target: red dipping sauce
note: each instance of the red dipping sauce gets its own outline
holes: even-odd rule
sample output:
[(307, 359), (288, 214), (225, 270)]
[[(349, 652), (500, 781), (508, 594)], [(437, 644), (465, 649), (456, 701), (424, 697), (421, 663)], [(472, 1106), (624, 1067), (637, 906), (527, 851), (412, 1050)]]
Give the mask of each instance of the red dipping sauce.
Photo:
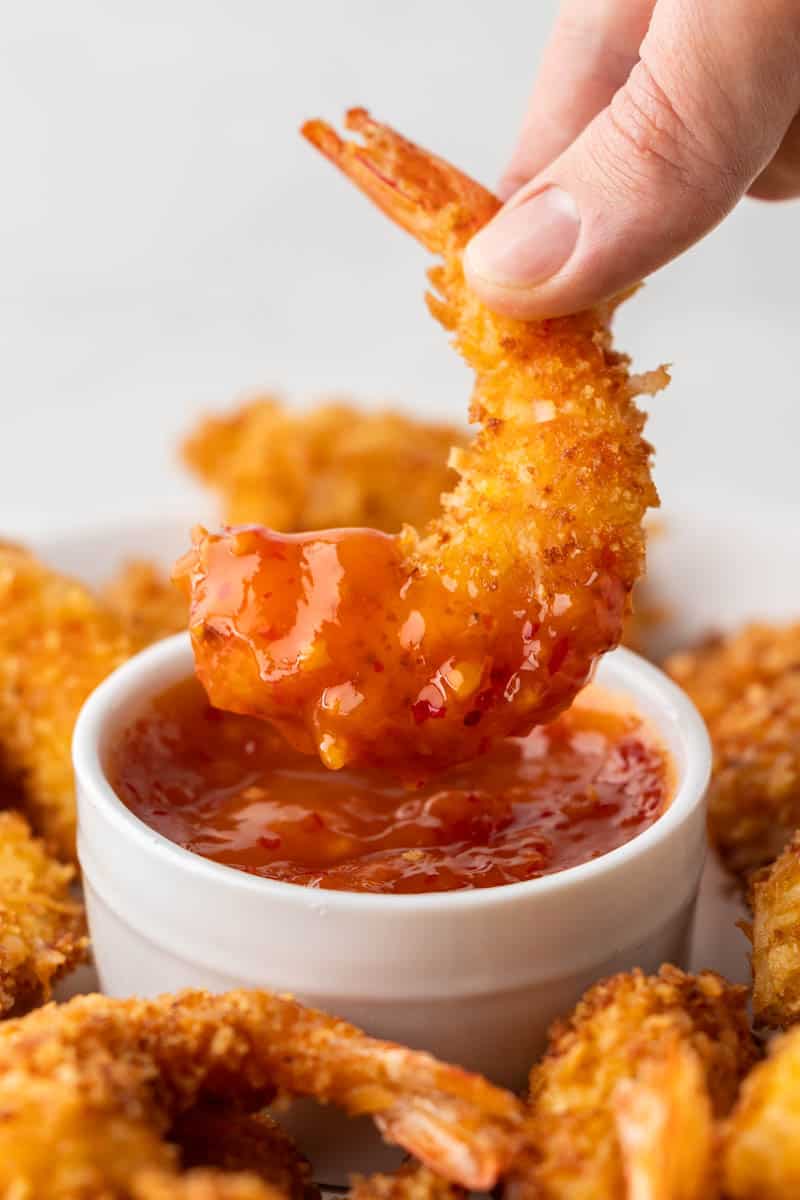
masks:
[(109, 759), (109, 777), (119, 797), (143, 822), (173, 842), (208, 859), (255, 875), (312, 887), (363, 892), (422, 893), (491, 887), (535, 878), (592, 860), (631, 840), (659, 818), (671, 800), (673, 772), (669, 756), (647, 723), (595, 686), (586, 689), (567, 713), (523, 739), (506, 740), (484, 757), (452, 769), (410, 789), (379, 770), (327, 770), (318, 759), (293, 751), (265, 721), (212, 709), (200, 684), (193, 677), (158, 695), (120, 737)]

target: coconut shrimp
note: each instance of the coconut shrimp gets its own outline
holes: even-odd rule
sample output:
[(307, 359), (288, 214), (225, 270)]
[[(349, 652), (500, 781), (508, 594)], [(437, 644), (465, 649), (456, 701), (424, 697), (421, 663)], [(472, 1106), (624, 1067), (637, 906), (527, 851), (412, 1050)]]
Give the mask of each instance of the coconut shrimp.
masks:
[(753, 915), (751, 930), (752, 943), (753, 1007), (755, 1018), (760, 1024), (772, 1027), (786, 1027), (800, 1021), (800, 833), (796, 835), (770, 868), (760, 873), (753, 882), (750, 893)]
[(412, 774), (474, 757), (500, 737), (523, 734), (562, 711), (587, 681), (599, 656), (619, 643), (631, 589), (644, 564), (643, 515), (657, 500), (636, 392), (658, 390), (668, 379), (663, 369), (638, 378), (629, 375), (627, 359), (612, 349), (609, 328), (612, 305), (558, 320), (525, 323), (494, 315), (467, 290), (460, 255), (469, 238), (498, 211), (498, 199), (448, 164), (371, 119), (364, 110), (352, 110), (346, 125), (363, 136), (363, 143), (344, 142), (326, 123), (310, 121), (302, 132), (387, 214), (443, 261), (430, 272), (429, 306), (476, 375), (469, 417), (482, 427), (473, 442), (450, 456), (460, 481), (442, 500), (442, 512), (419, 532), (407, 526), (397, 537), (362, 528), (283, 537), (259, 527), (234, 528), (215, 535), (199, 528), (175, 575), (191, 598), (190, 626), (199, 676), (214, 706), (270, 719), (299, 750), (318, 753), (330, 768), (360, 763), (394, 766)]
[[(703, 1187), (709, 1176), (712, 1121), (730, 1111), (739, 1083), (757, 1056), (747, 1023), (745, 989), (732, 986), (711, 972), (690, 976), (667, 964), (654, 977), (635, 971), (600, 982), (589, 990), (568, 1019), (557, 1022), (551, 1031), (547, 1053), (530, 1074), (530, 1111), (525, 1150), (511, 1173), (506, 1200), (589, 1200), (626, 1195), (625, 1182), (648, 1180), (652, 1190), (627, 1193), (676, 1200), (707, 1200)], [(666, 1163), (663, 1158), (663, 1138), (682, 1123), (681, 1105), (691, 1096), (699, 1100), (693, 1132), (696, 1141)]]
[(672, 655), (664, 667), (691, 696), (708, 726), (714, 750), (714, 765), (709, 794), (709, 836), (725, 867), (745, 885), (752, 872), (774, 861), (800, 823), (800, 622), (786, 625), (753, 624), (724, 637), (713, 637), (697, 648)]
[(17, 812), (0, 812), (0, 1018), (10, 1012), (21, 1012), (49, 997), (52, 984), (86, 959), (88, 944), (83, 906), (71, 893), (70, 887), (75, 873), (72, 866), (58, 863), (49, 856), (41, 842), (33, 837), (27, 823)]
[(232, 1104), (253, 1110), (271, 1102), (279, 1094), (308, 1096), (339, 1105), (352, 1115), (371, 1114), (387, 1139), (398, 1144), (453, 1182), (480, 1189), (492, 1187), (516, 1151), (523, 1114), (517, 1099), (482, 1078), (404, 1047), (370, 1038), (347, 1023), (303, 1007), (291, 999), (251, 990), (218, 995), (192, 991), (150, 1000), (118, 1000), (96, 995), (77, 998), (62, 1006), (51, 1005), (0, 1026), (0, 1194), (59, 1200), (77, 1196), (129, 1197), (143, 1169), (179, 1172), (178, 1150), (166, 1138), (180, 1115), (202, 1104)]
[(329, 400), (302, 412), (292, 408), (270, 395), (258, 396), (235, 410), (204, 418), (183, 442), (182, 456), (189, 469), (221, 496), (224, 521), (233, 524), (256, 522), (286, 533), (339, 526), (367, 526), (395, 533), (406, 523), (424, 523), (439, 511), (441, 494), (455, 484), (455, 473), (447, 465), (449, 450), (465, 441), (464, 432), (456, 427), (423, 421), (391, 410), (363, 411), (343, 401)]
[(726, 1127), (723, 1151), (724, 1194), (727, 1200), (795, 1200), (800, 1193), (800, 1029), (796, 1028), (771, 1042), (768, 1059), (755, 1068), (744, 1082), (739, 1100)]

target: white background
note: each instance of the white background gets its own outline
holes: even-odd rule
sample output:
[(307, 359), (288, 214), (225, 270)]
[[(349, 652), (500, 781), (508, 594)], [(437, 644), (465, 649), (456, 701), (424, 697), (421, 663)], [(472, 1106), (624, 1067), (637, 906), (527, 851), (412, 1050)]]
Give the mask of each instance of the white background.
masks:
[[(0, 534), (44, 526), (51, 531), (136, 512), (191, 511), (201, 503), (174, 463), (175, 440), (202, 410), (227, 405), (241, 392), (272, 385), (295, 397), (337, 389), (373, 402), (390, 399), (415, 411), (460, 419), (469, 381), (422, 305), (424, 254), (378, 215), (297, 137), (297, 125), (310, 114), (336, 118), (351, 103), (361, 103), (491, 184), (508, 154), (555, 3), (537, 1), (438, 0), (431, 2), (220, 0), (28, 0), (4, 5), (0, 46), (0, 421)], [(658, 479), (668, 504), (700, 486), (734, 520), (761, 501), (789, 505), (796, 501), (799, 434), (797, 288), (800, 207), (769, 208), (748, 202), (703, 245), (661, 273), (619, 319), (619, 340), (644, 368), (665, 359), (674, 363), (674, 386), (653, 404)]]

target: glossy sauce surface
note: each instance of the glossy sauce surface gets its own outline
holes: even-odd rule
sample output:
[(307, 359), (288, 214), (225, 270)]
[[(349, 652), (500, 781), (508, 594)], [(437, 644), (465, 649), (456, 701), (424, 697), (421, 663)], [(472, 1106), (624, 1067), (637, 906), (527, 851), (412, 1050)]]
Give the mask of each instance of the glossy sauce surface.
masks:
[(190, 678), (155, 698), (115, 744), (107, 768), (118, 795), (140, 819), (178, 845), (214, 861), (261, 876), (314, 887), (373, 892), (415, 893), (497, 886), (555, 872), (599, 856), (630, 840), (655, 821), (669, 802), (673, 779), (670, 759), (648, 726), (595, 686), (586, 690), (567, 714), (523, 739), (506, 741), (477, 762), (453, 769), (411, 790), (378, 770), (328, 772), (319, 762), (295, 751), (265, 722), (213, 709), (199, 683)]
[(319, 755), (327, 767), (389, 767), (406, 781), (478, 756), (503, 736), (522, 733), (559, 715), (590, 678), (597, 657), (618, 642), (626, 609), (626, 590), (613, 576), (611, 551), (607, 570), (583, 570), (577, 558), (569, 591), (548, 594), (528, 567), (519, 564), (500, 573), (464, 553), (460, 580), (439, 569), (423, 572), (410, 565), (402, 537), (361, 529), (287, 535), (256, 527), (239, 527), (215, 534), (196, 529), (194, 547), (176, 566), (174, 577), (190, 599), (190, 629), (198, 675), (215, 707), (271, 721), (298, 750)]

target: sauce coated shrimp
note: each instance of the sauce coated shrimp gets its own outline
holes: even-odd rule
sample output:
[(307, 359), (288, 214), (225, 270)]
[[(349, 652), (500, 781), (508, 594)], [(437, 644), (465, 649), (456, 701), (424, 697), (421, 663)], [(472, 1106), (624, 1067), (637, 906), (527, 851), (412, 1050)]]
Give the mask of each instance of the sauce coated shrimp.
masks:
[(610, 305), (558, 320), (525, 323), (494, 315), (465, 286), (460, 255), (469, 238), (496, 213), (500, 202), (483, 187), (356, 109), (347, 114), (347, 126), (363, 136), (363, 143), (345, 142), (323, 121), (307, 122), (302, 133), (387, 214), (443, 260), (430, 273), (429, 307), (477, 376), (469, 416), (482, 427), (471, 445), (450, 456), (460, 481), (442, 500), (442, 512), (419, 533), (408, 526), (396, 537), (365, 529), (282, 536), (256, 526), (195, 533), (193, 547), (175, 570), (191, 600), (190, 626), (199, 676), (215, 706), (268, 719), (296, 746), (336, 769), (348, 763), (389, 766), (411, 777), (483, 753), (496, 738), (524, 734), (563, 711), (590, 677), (598, 657), (619, 643), (633, 585), (643, 568), (643, 516), (657, 501), (636, 393), (660, 389), (669, 379), (664, 369), (632, 378), (626, 358), (611, 349)]

